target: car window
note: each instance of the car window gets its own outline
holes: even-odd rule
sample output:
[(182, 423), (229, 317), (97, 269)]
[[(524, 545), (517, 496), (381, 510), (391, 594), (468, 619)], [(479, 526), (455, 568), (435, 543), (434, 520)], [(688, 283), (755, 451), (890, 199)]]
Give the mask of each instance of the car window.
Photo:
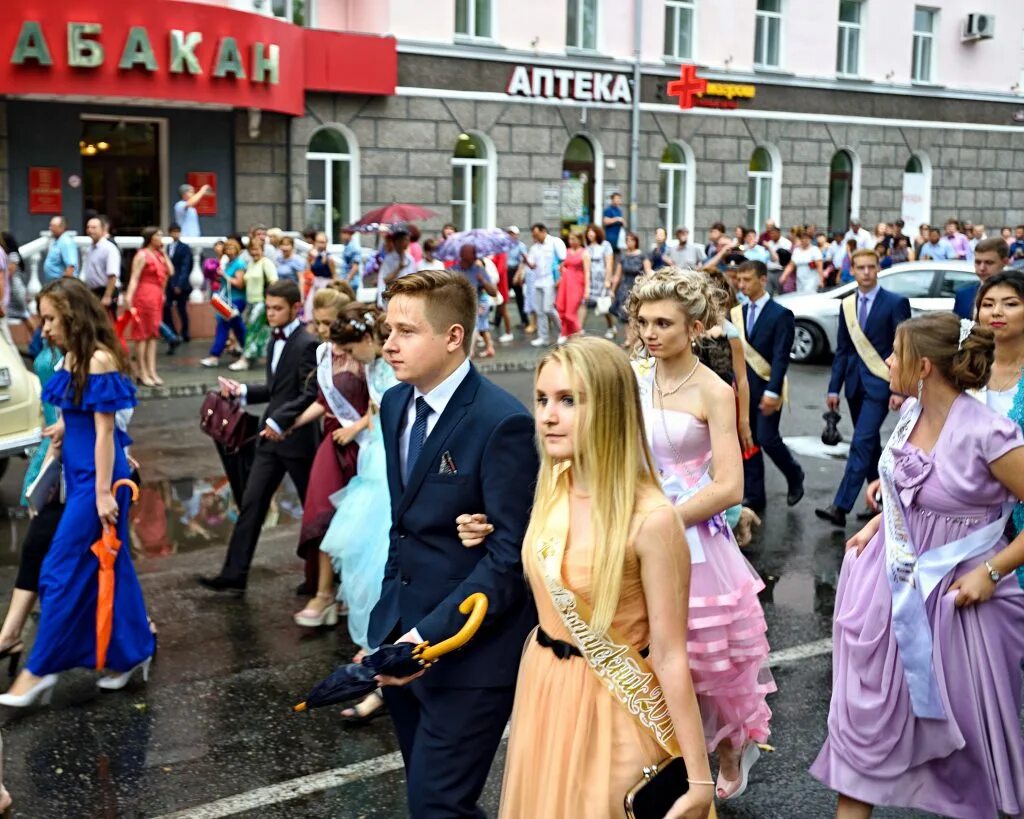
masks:
[(954, 298), (957, 291), (964, 287), (977, 284), (978, 280), (977, 276), (973, 272), (967, 271), (945, 271), (943, 274), (940, 292), (940, 297)]
[(930, 296), (935, 275), (934, 271), (924, 270), (916, 270), (897, 273), (884, 277), (880, 281), (881, 286), (888, 291), (910, 298), (926, 298)]

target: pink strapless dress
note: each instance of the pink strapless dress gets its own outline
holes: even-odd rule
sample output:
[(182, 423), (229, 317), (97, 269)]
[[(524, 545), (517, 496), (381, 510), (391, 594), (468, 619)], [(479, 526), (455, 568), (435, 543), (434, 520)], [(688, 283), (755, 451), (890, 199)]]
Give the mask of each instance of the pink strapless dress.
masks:
[[(725, 739), (737, 749), (748, 741), (763, 742), (769, 737), (771, 712), (765, 697), (777, 689), (767, 664), (769, 650), (765, 617), (757, 595), (765, 585), (740, 550), (722, 514), (696, 526), (705, 561), (692, 564), (691, 573), (688, 648), (691, 672), (701, 711), (707, 748), (712, 751)], [(696, 485), (712, 460), (710, 433), (706, 423), (687, 413), (667, 410), (663, 417), (660, 409), (646, 412), (646, 423), (655, 461), (664, 478), (673, 474), (687, 489)], [(676, 452), (684, 462), (676, 463)]]

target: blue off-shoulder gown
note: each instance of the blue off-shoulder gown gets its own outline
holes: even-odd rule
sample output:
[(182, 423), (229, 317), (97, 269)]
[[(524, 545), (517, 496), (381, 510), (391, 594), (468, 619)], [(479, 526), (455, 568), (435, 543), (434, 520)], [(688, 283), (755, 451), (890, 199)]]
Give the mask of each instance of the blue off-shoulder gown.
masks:
[[(96, 616), (99, 562), (90, 547), (101, 535), (101, 524), (96, 510), (95, 413), (113, 413), (136, 406), (135, 390), (129, 379), (120, 373), (90, 375), (81, 402), (76, 404), (74, 387), (68, 370), (58, 370), (43, 389), (43, 399), (62, 410), (65, 426), (62, 454), (67, 490), (65, 510), (42, 567), (39, 588), (40, 610), (39, 626), (27, 668), (37, 677), (78, 667), (96, 667)], [(123, 545), (116, 558), (112, 634), (105, 667), (116, 672), (128, 671), (153, 654), (154, 646), (142, 593), (129, 553), (128, 526), (129, 489), (121, 488), (116, 497), (119, 507), (118, 535)], [(111, 481), (129, 477), (130, 469), (125, 450), (131, 439), (115, 425), (114, 463)]]

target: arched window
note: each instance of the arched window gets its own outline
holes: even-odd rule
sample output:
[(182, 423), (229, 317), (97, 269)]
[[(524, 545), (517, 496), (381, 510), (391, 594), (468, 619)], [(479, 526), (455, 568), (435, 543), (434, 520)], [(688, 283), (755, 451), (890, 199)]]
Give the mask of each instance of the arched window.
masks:
[(494, 149), (486, 135), (474, 132), (459, 134), (451, 162), (452, 166), (452, 221), (460, 231), (493, 226), (495, 219), (494, 191), (495, 179)]
[(585, 225), (596, 220), (600, 213), (600, 195), (603, 155), (600, 144), (589, 135), (577, 134), (570, 139), (563, 156), (561, 192), (561, 224), (566, 230), (571, 225)]
[(929, 157), (921, 151), (910, 156), (905, 166), (903, 181), (903, 192), (901, 208), (901, 217), (904, 222), (904, 233), (913, 238), (917, 235), (920, 225), (930, 224), (931, 212), (932, 165)]
[(659, 165), (659, 207), (661, 223), (671, 238), (674, 234), (675, 229), (681, 226), (693, 229), (693, 215), (695, 183), (693, 154), (688, 145), (677, 143), (669, 143), (663, 152)]
[(830, 166), (829, 177), (829, 202), (828, 225), (831, 232), (847, 232), (851, 216), (859, 212), (860, 202), (860, 161), (856, 153), (849, 149), (842, 149), (833, 156)]
[(775, 147), (765, 145), (757, 148), (751, 156), (748, 171), (747, 225), (759, 231), (763, 230), (768, 219), (779, 222), (779, 207), (781, 188), (781, 162)]
[(358, 149), (353, 135), (341, 125), (330, 125), (318, 129), (312, 136), (306, 153), (307, 171), (306, 226), (326, 232), (330, 243), (338, 240), (339, 229), (357, 219), (359, 214)]

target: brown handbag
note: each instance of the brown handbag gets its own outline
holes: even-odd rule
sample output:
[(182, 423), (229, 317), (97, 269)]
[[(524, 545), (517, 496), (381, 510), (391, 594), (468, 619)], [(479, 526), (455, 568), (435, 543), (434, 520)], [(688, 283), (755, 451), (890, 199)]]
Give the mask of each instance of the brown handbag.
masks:
[(237, 398), (228, 398), (215, 391), (209, 391), (206, 396), (200, 410), (200, 429), (231, 453), (237, 452), (246, 444), (255, 439), (257, 432), (258, 419), (244, 410)]

